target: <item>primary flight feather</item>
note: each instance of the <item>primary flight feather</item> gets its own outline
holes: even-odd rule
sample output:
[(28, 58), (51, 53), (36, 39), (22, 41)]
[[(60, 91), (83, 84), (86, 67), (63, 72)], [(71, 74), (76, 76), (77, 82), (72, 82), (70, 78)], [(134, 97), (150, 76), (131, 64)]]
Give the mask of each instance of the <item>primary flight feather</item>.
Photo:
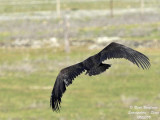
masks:
[(137, 51), (118, 43), (113, 42), (110, 44), (101, 51), (98, 53), (92, 56), (81, 62), (71, 66), (65, 68), (61, 70), (57, 77), (52, 91), (50, 100), (50, 104), (54, 112), (55, 111), (59, 111), (60, 107), (61, 99), (63, 94), (66, 90), (66, 87), (71, 84), (74, 79), (75, 78), (83, 72), (86, 71), (86, 74), (90, 75), (88, 76), (97, 75), (103, 72), (111, 66), (110, 64), (104, 64), (102, 63), (104, 60), (118, 58), (124, 58), (130, 61), (134, 64), (135, 64), (139, 67), (141, 67), (144, 69), (148, 69), (150, 66), (149, 58), (143, 54)]

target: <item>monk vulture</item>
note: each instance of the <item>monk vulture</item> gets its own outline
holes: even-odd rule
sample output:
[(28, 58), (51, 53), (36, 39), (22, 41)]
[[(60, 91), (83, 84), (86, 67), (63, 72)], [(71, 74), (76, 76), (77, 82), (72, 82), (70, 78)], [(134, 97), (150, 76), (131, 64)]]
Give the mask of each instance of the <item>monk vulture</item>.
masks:
[(111, 67), (111, 65), (102, 63), (104, 60), (118, 58), (124, 58), (130, 61), (134, 64), (135, 64), (139, 67), (143, 68), (144, 69), (148, 69), (150, 66), (149, 58), (143, 54), (137, 51), (123, 45), (113, 42), (110, 44), (101, 51), (98, 53), (92, 56), (81, 62), (71, 66), (65, 68), (61, 70), (56, 79), (51, 95), (50, 102), (50, 106), (52, 107), (53, 111), (58, 111), (60, 110), (60, 106), (61, 100), (63, 94), (66, 90), (66, 87), (70, 85), (74, 79), (75, 78), (83, 72), (86, 71), (86, 74), (90, 75), (88, 76), (97, 75), (105, 71)]

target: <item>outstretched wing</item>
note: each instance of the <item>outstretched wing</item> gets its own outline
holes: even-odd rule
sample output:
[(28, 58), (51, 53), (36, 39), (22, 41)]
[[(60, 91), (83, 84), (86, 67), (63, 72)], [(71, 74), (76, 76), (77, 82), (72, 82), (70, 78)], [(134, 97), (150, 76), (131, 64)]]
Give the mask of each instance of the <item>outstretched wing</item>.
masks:
[(123, 45), (113, 42), (110, 44), (101, 51), (100, 54), (101, 54), (100, 61), (101, 62), (107, 59), (122, 58), (124, 58), (130, 61), (134, 64), (136, 64), (139, 68), (140, 66), (144, 69), (148, 69), (150, 66), (149, 58), (143, 54), (137, 51)]
[(59, 111), (61, 100), (63, 94), (66, 90), (66, 86), (70, 85), (74, 79), (75, 78), (79, 75), (85, 70), (83, 66), (83, 65), (82, 61), (81, 63), (76, 64), (63, 69), (60, 71), (59, 75), (58, 75), (53, 88), (50, 100), (50, 106), (52, 107), (53, 111)]

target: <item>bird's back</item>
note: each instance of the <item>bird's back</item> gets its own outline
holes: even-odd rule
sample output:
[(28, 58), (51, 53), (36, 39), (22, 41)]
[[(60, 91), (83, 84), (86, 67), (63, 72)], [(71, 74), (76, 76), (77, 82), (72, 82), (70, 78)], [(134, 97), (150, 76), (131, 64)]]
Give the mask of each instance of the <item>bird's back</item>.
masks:
[(94, 55), (90, 57), (83, 61), (83, 64), (86, 70), (90, 70), (91, 68), (99, 65), (100, 63), (100, 54), (95, 54), (97, 55)]

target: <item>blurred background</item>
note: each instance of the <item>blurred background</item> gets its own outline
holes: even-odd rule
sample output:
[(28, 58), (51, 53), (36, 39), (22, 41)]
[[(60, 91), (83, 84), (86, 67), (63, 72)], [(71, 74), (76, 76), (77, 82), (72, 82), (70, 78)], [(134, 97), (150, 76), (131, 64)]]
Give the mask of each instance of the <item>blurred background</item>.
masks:
[[(137, 114), (127, 114), (131, 111), (134, 112), (143, 111), (148, 114), (141, 116), (151, 116), (151, 120), (160, 120), (160, 114), (150, 114), (151, 109), (130, 109), (130, 106), (155, 106), (159, 108), (152, 111), (160, 111), (160, 28), (160, 0), (0, 0), (0, 120), (87, 120), (137, 120)], [(141, 70), (131, 63), (125, 60), (113, 60), (105, 61), (113, 66), (104, 73), (98, 76), (90, 77), (83, 74), (74, 80), (73, 84), (67, 88), (67, 90), (62, 99), (62, 108), (60, 113), (53, 112), (50, 107), (50, 95), (57, 75), (62, 68), (77, 63), (98, 52), (111, 42), (117, 42), (133, 48), (143, 53), (149, 57), (152, 65), (149, 70)]]

